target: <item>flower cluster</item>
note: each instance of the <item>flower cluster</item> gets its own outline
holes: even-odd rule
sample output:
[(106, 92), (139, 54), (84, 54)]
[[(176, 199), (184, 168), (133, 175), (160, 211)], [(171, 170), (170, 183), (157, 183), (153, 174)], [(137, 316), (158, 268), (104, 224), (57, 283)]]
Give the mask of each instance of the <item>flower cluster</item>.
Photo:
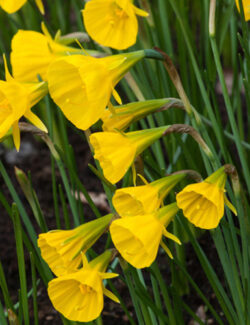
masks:
[[(0, 81), (0, 139), (12, 133), (16, 149), (20, 148), (20, 134), (18, 122), (23, 116), (41, 130), (47, 132), (46, 126), (30, 109), (48, 93), (68, 120), (81, 130), (85, 131), (101, 119), (103, 131), (90, 134), (89, 141), (94, 153), (94, 157), (99, 163), (103, 178), (109, 183), (116, 184), (127, 175), (129, 180), (131, 166), (134, 186), (119, 188), (113, 194), (112, 201), (116, 214), (110, 214), (79, 226), (71, 230), (57, 230), (39, 235), (38, 242), (42, 257), (57, 277), (48, 283), (48, 294), (55, 308), (71, 321), (88, 322), (97, 318), (103, 309), (103, 294), (119, 303), (118, 298), (104, 286), (103, 279), (109, 279), (119, 275), (105, 271), (114, 257), (114, 250), (107, 250), (102, 254), (89, 262), (85, 254), (105, 232), (108, 230), (118, 255), (136, 268), (150, 267), (156, 258), (160, 245), (171, 259), (172, 253), (166, 243), (167, 238), (181, 245), (180, 240), (167, 229), (179, 211), (195, 226), (205, 229), (216, 228), (224, 214), (225, 203), (236, 214), (235, 209), (225, 196), (226, 173), (224, 166), (217, 170), (202, 182), (188, 185), (176, 195), (172, 191), (187, 175), (187, 171), (180, 171), (148, 183), (140, 174), (140, 179), (145, 185), (138, 185), (135, 162), (150, 146), (168, 133), (171, 125), (134, 131), (124, 132), (132, 123), (158, 110), (167, 103), (167, 99), (149, 100), (123, 105), (120, 97), (115, 88), (118, 83), (135, 64), (147, 56), (144, 50), (107, 56), (100, 52), (80, 49), (64, 44), (58, 33), (54, 40), (42, 24), (43, 33), (19, 30), (12, 40), (11, 64), (13, 77), (10, 73), (5, 59), (6, 81)], [(92, 0), (87, 2), (82, 14), (86, 29), (90, 36), (99, 44), (117, 49), (125, 49), (135, 43), (138, 31), (137, 16), (148, 16), (145, 11), (135, 7), (132, 0)], [(0, 1), (2, 8), (9, 12), (17, 10), (25, 1)], [(42, 1), (36, 1), (40, 7)], [(113, 101), (117, 102), (117, 106), (113, 106)]]

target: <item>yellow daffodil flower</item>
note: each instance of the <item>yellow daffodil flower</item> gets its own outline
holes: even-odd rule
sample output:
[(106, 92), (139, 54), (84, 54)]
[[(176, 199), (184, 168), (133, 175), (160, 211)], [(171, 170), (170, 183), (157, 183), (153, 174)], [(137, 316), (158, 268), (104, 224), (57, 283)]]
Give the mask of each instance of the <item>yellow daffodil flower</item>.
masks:
[(179, 239), (165, 229), (179, 210), (176, 203), (174, 203), (160, 209), (156, 212), (149, 214), (145, 214), (132, 217), (123, 217), (112, 222), (110, 229), (111, 238), (115, 246), (123, 258), (132, 265), (137, 268), (149, 267), (154, 261), (158, 252), (159, 244), (163, 247), (167, 254), (172, 258), (171, 252), (162, 240), (162, 236), (169, 238), (180, 244)]
[(175, 174), (160, 179), (146, 185), (142, 185), (140, 186), (117, 189), (112, 199), (112, 202), (118, 214), (122, 216), (133, 216), (147, 214), (152, 212), (158, 209), (163, 200), (168, 194), (174, 186), (186, 176), (186, 174)]
[(212, 229), (217, 227), (220, 221), (224, 214), (224, 204), (228, 205), (229, 208), (236, 214), (237, 214), (235, 209), (232, 205), (227, 199), (225, 195), (225, 190), (226, 174), (224, 171), (224, 167), (222, 167), (212, 174), (201, 183), (193, 184), (186, 186), (182, 191), (178, 193), (176, 197), (177, 203), (179, 208), (183, 210), (184, 216), (192, 223), (196, 226), (205, 229)]
[(128, 128), (130, 124), (138, 120), (155, 111), (165, 105), (169, 103), (172, 99), (165, 98), (163, 99), (159, 99), (142, 101), (130, 103), (125, 105), (116, 106), (114, 107), (115, 115), (107, 109), (105, 110), (103, 115), (101, 118), (103, 122), (102, 127), (103, 131), (108, 131), (110, 132), (118, 130), (123, 131)]
[(30, 109), (46, 95), (48, 90), (46, 82), (25, 83), (21, 83), (15, 80), (10, 74), (4, 56), (5, 66), (5, 73), (6, 81), (0, 81), (0, 139), (4, 137), (12, 126), (12, 131), (14, 143), (17, 150), (19, 150), (20, 144), (20, 132), (18, 124), (19, 119), (23, 116), (27, 118), (30, 122), (43, 131), (47, 133), (47, 128), (43, 123)]
[(102, 168), (105, 178), (113, 184), (118, 182), (125, 174), (133, 162), (135, 158), (154, 142), (162, 136), (169, 126), (166, 126), (157, 128), (125, 133), (113, 132), (99, 132), (95, 133), (90, 136), (90, 142), (94, 149), (94, 158), (98, 160)]
[(121, 50), (129, 47), (135, 44), (138, 32), (138, 23), (136, 15), (147, 17), (148, 13), (134, 6), (132, 0), (92, 0), (86, 3), (85, 8), (82, 12), (85, 26), (87, 33), (96, 41), (101, 45)]
[(57, 58), (71, 53), (73, 54), (82, 52), (82, 50), (61, 44), (58, 39), (53, 39), (46, 28), (44, 24), (42, 24), (43, 34), (35, 31), (19, 30), (12, 39), (11, 46), (11, 62), (14, 78), (19, 81), (38, 81), (38, 75), (45, 81), (47, 81), (47, 73), (50, 63)]
[[(243, 9), (244, 11), (245, 19), (246, 21), (250, 20), (250, 1), (248, 0), (242, 0)], [(236, 0), (236, 4), (238, 11), (240, 11), (239, 0)]]
[[(15, 12), (19, 10), (27, 1), (28, 0), (0, 0), (0, 7), (8, 13), (10, 14)], [(43, 5), (42, 0), (35, 0), (37, 6), (42, 14), (44, 14), (44, 9)]]
[(41, 250), (41, 254), (43, 258), (49, 266), (56, 276), (60, 276), (64, 274), (70, 273), (80, 265), (81, 259), (81, 252), (85, 253), (97, 240), (105, 231), (112, 218), (112, 213), (101, 218), (86, 223), (71, 230), (56, 230), (40, 234), (38, 240), (38, 245)]
[(112, 256), (111, 251), (106, 251), (101, 255), (88, 263), (86, 257), (84, 257), (84, 261), (83, 268), (73, 273), (61, 276), (49, 282), (48, 287), (48, 295), (55, 309), (64, 315), (69, 320), (81, 322), (89, 322), (97, 318), (100, 314), (103, 308), (104, 303), (103, 299), (103, 295), (105, 295), (116, 302), (119, 302), (118, 298), (110, 291), (103, 286), (102, 279), (110, 279), (118, 276), (118, 274), (112, 273), (104, 273)]
[(61, 109), (67, 118), (79, 129), (86, 130), (98, 120), (100, 119), (104, 111), (110, 100), (112, 93), (116, 100), (120, 102), (120, 98), (114, 89), (116, 85), (128, 70), (137, 62), (142, 59), (145, 55), (144, 51), (128, 53), (101, 58), (95, 58), (88, 56), (74, 55), (61, 58), (53, 62), (50, 66), (48, 73), (48, 80), (50, 95), (55, 102)]

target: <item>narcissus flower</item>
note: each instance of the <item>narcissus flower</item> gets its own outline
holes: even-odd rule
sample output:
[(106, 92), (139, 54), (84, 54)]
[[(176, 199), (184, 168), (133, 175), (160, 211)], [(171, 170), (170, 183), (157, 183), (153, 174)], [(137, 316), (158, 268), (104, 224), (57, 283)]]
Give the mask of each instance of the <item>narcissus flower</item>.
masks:
[(162, 136), (169, 126), (162, 127), (126, 133), (112, 132), (99, 132), (95, 133), (90, 136), (90, 142), (94, 149), (94, 158), (98, 160), (102, 168), (105, 178), (114, 184), (122, 178), (132, 164), (135, 158), (154, 142)]
[(182, 191), (178, 193), (176, 197), (177, 203), (179, 208), (183, 210), (184, 216), (192, 223), (196, 226), (205, 229), (212, 229), (217, 227), (220, 221), (224, 214), (224, 204), (228, 205), (229, 208), (236, 214), (237, 214), (235, 209), (225, 196), (225, 190), (226, 174), (223, 167), (222, 167), (212, 174), (201, 183), (193, 184), (186, 186)]
[(79, 226), (72, 230), (56, 230), (40, 234), (38, 240), (38, 246), (40, 247), (42, 256), (53, 272), (58, 276), (72, 272), (72, 270), (76, 270), (81, 261), (81, 252), (85, 253), (105, 231), (112, 218), (112, 213), (103, 217)]
[(87, 2), (84, 10), (83, 11), (83, 17), (86, 30), (89, 35), (96, 41), (102, 45), (121, 50), (132, 46), (136, 41), (138, 30), (138, 23), (136, 15), (147, 17), (148, 13), (134, 6), (132, 0), (92, 0)]
[(130, 103), (125, 105), (115, 106), (114, 109), (115, 114), (111, 112), (107, 108), (101, 118), (103, 122), (102, 129), (110, 132), (118, 130), (123, 131), (128, 128), (130, 124), (138, 120), (155, 111), (165, 105), (171, 102), (172, 99), (165, 98), (163, 99), (159, 99), (142, 101)]
[(120, 99), (114, 88), (127, 71), (137, 62), (142, 59), (145, 55), (144, 51), (127, 53), (101, 58), (94, 58), (89, 56), (73, 55), (58, 59), (51, 64), (48, 73), (48, 78), (49, 90), (52, 98), (61, 109), (65, 115), (74, 125), (80, 129), (85, 130), (95, 123), (103, 115), (104, 111), (110, 100), (112, 93), (119, 103)]
[(61, 276), (49, 282), (48, 287), (48, 294), (53, 306), (69, 320), (83, 322), (88, 322), (97, 318), (100, 314), (103, 308), (104, 303), (103, 295), (105, 295), (116, 302), (119, 302), (118, 298), (110, 291), (103, 286), (102, 279), (110, 279), (118, 276), (118, 274), (110, 273), (104, 273), (112, 256), (112, 251), (106, 251), (101, 255), (88, 263), (85, 256), (84, 261), (83, 268), (73, 273)]
[[(19, 10), (27, 1), (28, 0), (0, 0), (0, 5), (4, 11), (5, 9), (5, 11), (10, 14), (15, 12)], [(44, 14), (44, 9), (43, 5), (42, 0), (35, 0), (37, 6), (42, 14)]]
[[(250, 1), (248, 0), (242, 0), (243, 9), (244, 11), (245, 19), (246, 21), (250, 20)], [(238, 11), (240, 11), (239, 0), (236, 0), (236, 3)]]
[(72, 54), (82, 52), (80, 49), (75, 48), (61, 44), (59, 38), (53, 39), (47, 30), (44, 24), (42, 26), (43, 34), (38, 32), (33, 31), (19, 30), (12, 39), (11, 46), (11, 62), (13, 71), (13, 75), (16, 80), (23, 81), (38, 81), (38, 74), (45, 82), (47, 79), (47, 71), (50, 63), (57, 58), (72, 53)]
[(186, 174), (177, 174), (168, 176), (155, 181), (146, 185), (144, 185), (133, 187), (122, 188), (117, 190), (116, 191), (112, 199), (113, 204), (118, 214), (122, 216), (131, 216), (147, 214), (152, 212), (158, 209), (163, 200), (168, 194), (174, 186), (186, 176)]
[(5, 73), (6, 81), (0, 81), (0, 139), (4, 137), (12, 126), (12, 131), (14, 143), (17, 150), (19, 150), (20, 144), (20, 132), (18, 124), (19, 119), (24, 116), (33, 124), (37, 127), (47, 133), (47, 128), (43, 123), (30, 109), (46, 95), (48, 90), (46, 82), (21, 83), (15, 80), (9, 73), (5, 58), (4, 57), (5, 65)]
[(158, 251), (159, 245), (163, 247), (167, 254), (172, 258), (172, 254), (162, 240), (162, 236), (169, 238), (180, 244), (179, 239), (165, 229), (179, 210), (176, 203), (174, 203), (160, 209), (156, 212), (149, 214), (145, 214), (132, 217), (123, 217), (112, 222), (110, 229), (111, 238), (115, 246), (124, 259), (136, 268), (140, 268), (149, 267), (155, 259)]

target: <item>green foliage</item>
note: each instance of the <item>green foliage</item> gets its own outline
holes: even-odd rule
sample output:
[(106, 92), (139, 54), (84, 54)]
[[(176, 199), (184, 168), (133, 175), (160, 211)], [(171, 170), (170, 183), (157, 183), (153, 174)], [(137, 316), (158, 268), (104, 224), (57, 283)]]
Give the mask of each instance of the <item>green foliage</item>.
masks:
[[(178, 71), (183, 88), (190, 104), (198, 114), (185, 114), (182, 110), (174, 109), (159, 112), (133, 124), (130, 130), (180, 123), (190, 124), (199, 132), (212, 152), (213, 158), (206, 156), (193, 140), (185, 134), (176, 136), (171, 135), (157, 142), (143, 154), (145, 177), (150, 181), (177, 170), (192, 169), (198, 171), (204, 178), (225, 163), (235, 164), (240, 180), (240, 192), (228, 182), (226, 188), (230, 199), (236, 207), (238, 214), (237, 218), (227, 209), (220, 226), (210, 233), (222, 271), (219, 278), (212, 262), (206, 255), (199, 241), (203, 234), (196, 235), (180, 212), (173, 228), (190, 243), (199, 262), (200, 272), (204, 273), (219, 305), (220, 311), (214, 307), (188, 270), (184, 243), (181, 251), (173, 244), (174, 260), (164, 260), (169, 270), (167, 279), (155, 262), (146, 272), (150, 275), (150, 281), (145, 283), (145, 273), (124, 265), (122, 281), (126, 282), (133, 304), (135, 317), (133, 321), (123, 299), (121, 305), (128, 317), (130, 324), (149, 325), (159, 324), (184, 325), (187, 315), (201, 324), (205, 324), (182, 296), (183, 290), (175, 284), (178, 277), (182, 278), (186, 293), (191, 287), (217, 324), (250, 325), (250, 274), (249, 269), (250, 219), (250, 203), (246, 193), (250, 191), (249, 156), (250, 144), (249, 118), (250, 108), (250, 65), (249, 26), (237, 11), (233, 0), (218, 1), (215, 16), (215, 34), (209, 34), (209, 1), (143, 0), (138, 3), (152, 14), (149, 18), (140, 22), (140, 38), (130, 51), (158, 46), (169, 55)], [(20, 284), (19, 302), (11, 300), (3, 269), (0, 262), (0, 286), (4, 300), (0, 304), (0, 324), (7, 324), (8, 308), (16, 314), (20, 324), (30, 325), (28, 302), (33, 296), (34, 324), (38, 324), (37, 295), (37, 279), (41, 279), (45, 286), (52, 277), (50, 270), (41, 257), (37, 244), (37, 234), (31, 221), (35, 217), (40, 231), (47, 231), (47, 217), (42, 211), (32, 183), (32, 174), (27, 177), (20, 169), (18, 178), (32, 211), (32, 217), (27, 211), (2, 162), (0, 162), (1, 179), (6, 185), (11, 196), (10, 203), (1, 191), (0, 200), (2, 207), (13, 221), (16, 241)], [(55, 219), (58, 228), (68, 228), (72, 225), (77, 226), (85, 219), (85, 212), (82, 204), (75, 193), (82, 193), (97, 218), (101, 216), (100, 212), (87, 191), (78, 174), (74, 150), (68, 139), (69, 130), (78, 133), (47, 96), (40, 105), (41, 116), (46, 116), (49, 134), (47, 139), (43, 138), (51, 155), (51, 183)], [(40, 31), (40, 22), (44, 21), (53, 36), (59, 28), (63, 35), (78, 31), (84, 32), (80, 11), (83, 7), (83, 0), (45, 1), (46, 15), (42, 17), (31, 0), (21, 10), (11, 16), (0, 10), (0, 53), (10, 54), (11, 39), (18, 29), (30, 29)], [(135, 66), (120, 84), (121, 93), (126, 101), (172, 97), (180, 97), (185, 107), (182, 95), (160, 61), (144, 60)], [(27, 284), (23, 247), (30, 253), (32, 281)], [(114, 187), (103, 180), (103, 186), (110, 203)], [(83, 47), (100, 50), (100, 47), (89, 41)], [(122, 183), (132, 185), (132, 179), (128, 173)], [(101, 174), (99, 164), (91, 170), (97, 175)], [(62, 316), (62, 324), (77, 324), (67, 320)], [(0, 77), (4, 79), (3, 64), (1, 64)], [(103, 324), (99, 318), (89, 324)], [(57, 172), (60, 176), (60, 182), (55, 181)], [(107, 238), (106, 249), (112, 242)], [(96, 252), (89, 250), (90, 257)], [(151, 282), (152, 290), (147, 289)], [(81, 135), (84, 142), (88, 139)]]

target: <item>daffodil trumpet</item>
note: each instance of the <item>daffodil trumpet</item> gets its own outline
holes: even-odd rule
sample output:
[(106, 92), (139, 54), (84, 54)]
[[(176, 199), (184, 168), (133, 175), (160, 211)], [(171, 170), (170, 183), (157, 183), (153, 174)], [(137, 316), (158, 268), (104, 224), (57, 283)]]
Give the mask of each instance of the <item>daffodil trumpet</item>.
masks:
[(123, 217), (128, 216), (133, 216), (147, 214), (156, 211), (160, 206), (163, 200), (169, 193), (174, 186), (183, 179), (187, 175), (184, 173), (178, 173), (180, 174), (170, 175), (147, 184), (139, 186), (122, 188), (117, 190), (116, 191), (112, 199), (112, 202), (118, 214)]
[(96, 51), (84, 51), (80, 48), (76, 48), (64, 45), (61, 39), (60, 33), (57, 33), (53, 39), (43, 22), (41, 28), (43, 33), (29, 30), (19, 30), (12, 39), (11, 44), (11, 56), (10, 54), (13, 75), (16, 80), (24, 82), (37, 81), (38, 79), (38, 75), (45, 81), (47, 81), (47, 73), (49, 65), (57, 58), (71, 54), (79, 54), (86, 55), (87, 52), (90, 55), (96, 54)]
[[(0, 8), (1, 6), (3, 10), (10, 14), (11, 14), (19, 10), (27, 1), (28, 0), (0, 0)], [(35, 0), (35, 2), (38, 8), (43, 15), (44, 13), (44, 7), (42, 1), (43, 0)]]
[(11, 128), (15, 146), (17, 150), (19, 150), (20, 144), (20, 132), (18, 124), (19, 119), (23, 116), (25, 117), (33, 124), (38, 128), (47, 133), (47, 128), (43, 123), (30, 109), (36, 104), (47, 94), (48, 90), (47, 83), (45, 82), (38, 82), (22, 83), (15, 80), (11, 75), (8, 69), (5, 57), (4, 55), (5, 71), (5, 75), (6, 81), (0, 81), (0, 139), (6, 135)]
[(142, 153), (149, 146), (164, 135), (169, 126), (161, 127), (125, 133), (119, 132), (97, 132), (92, 134), (89, 139), (94, 151), (94, 158), (98, 160), (101, 166), (104, 175), (107, 180), (113, 184), (117, 183), (125, 174), (133, 163), (136, 157)]
[(212, 153), (200, 134), (191, 126), (184, 124), (174, 124), (171, 125), (150, 129), (124, 133), (122, 132), (99, 132), (95, 133), (90, 136), (90, 142), (94, 150), (94, 156), (99, 162), (102, 168), (105, 178), (113, 184), (118, 182), (125, 174), (134, 161), (136, 157), (140, 154), (155, 141), (164, 136), (173, 133), (187, 133), (193, 137), (195, 141), (199, 144), (205, 153), (212, 159), (213, 157)]
[(115, 130), (123, 131), (129, 127), (132, 123), (137, 121), (143, 118), (152, 113), (170, 109), (174, 107), (183, 109), (183, 104), (181, 100), (174, 98), (164, 98), (162, 99), (149, 100), (143, 101), (135, 102), (123, 105), (114, 106), (114, 113), (110, 112), (110, 110), (106, 109), (101, 119), (102, 119), (103, 123), (102, 127), (103, 131), (117, 131)]
[(104, 113), (106, 107), (108, 106), (112, 109), (112, 105), (109, 105), (112, 94), (117, 102), (121, 105), (121, 100), (115, 89), (116, 84), (121, 80), (126, 73), (132, 66), (145, 57), (145, 51), (138, 51), (136, 52), (126, 53), (100, 58), (94, 58), (89, 56), (77, 55), (73, 55), (60, 58), (52, 62), (49, 68), (48, 75), (48, 82), (50, 95), (54, 101), (60, 108), (67, 118), (79, 129), (86, 130), (101, 118)]
[(83, 11), (82, 11), (84, 23), (87, 32), (93, 40), (104, 46), (105, 46), (120, 50), (125, 49), (135, 44), (138, 32), (138, 25), (137, 16), (147, 17), (148, 13), (143, 10), (138, 8), (134, 5), (132, 0), (92, 0), (87, 2)]
[(233, 205), (230, 203), (225, 194), (225, 186), (227, 175), (225, 166), (223, 166), (204, 180), (205, 181), (195, 184), (191, 184), (185, 187), (182, 191), (177, 194), (176, 199), (178, 207), (183, 210), (183, 213), (186, 218), (197, 227), (205, 229), (212, 229), (217, 227), (220, 221), (224, 214), (224, 206), (225, 204), (232, 210), (235, 215), (238, 215)]
[(48, 295), (55, 309), (64, 315), (69, 320), (81, 322), (89, 322), (97, 318), (103, 309), (104, 303), (103, 294), (119, 304), (119, 299), (110, 291), (104, 287), (103, 282), (104, 279), (110, 279), (118, 276), (118, 274), (114, 273), (105, 272), (113, 256), (112, 250), (108, 250), (90, 262), (89, 263), (85, 255), (82, 256), (83, 263), (83, 267), (75, 272), (58, 277), (49, 282), (48, 287)]
[(112, 213), (103, 217), (86, 223), (71, 230), (56, 230), (40, 234), (38, 240), (38, 245), (41, 251), (41, 255), (55, 275), (59, 276), (70, 273), (77, 270), (81, 262), (81, 253), (85, 253), (98, 239), (106, 230), (113, 216)]
[(153, 263), (156, 258), (159, 246), (160, 244), (171, 259), (173, 257), (169, 249), (163, 241), (162, 236), (164, 236), (180, 244), (179, 239), (175, 236), (167, 231), (166, 228), (173, 219), (179, 209), (175, 202), (149, 214), (143, 214), (135, 216), (125, 216), (115, 220), (111, 223), (110, 232), (113, 243), (123, 258), (133, 266), (140, 269), (141, 268), (148, 267)]

